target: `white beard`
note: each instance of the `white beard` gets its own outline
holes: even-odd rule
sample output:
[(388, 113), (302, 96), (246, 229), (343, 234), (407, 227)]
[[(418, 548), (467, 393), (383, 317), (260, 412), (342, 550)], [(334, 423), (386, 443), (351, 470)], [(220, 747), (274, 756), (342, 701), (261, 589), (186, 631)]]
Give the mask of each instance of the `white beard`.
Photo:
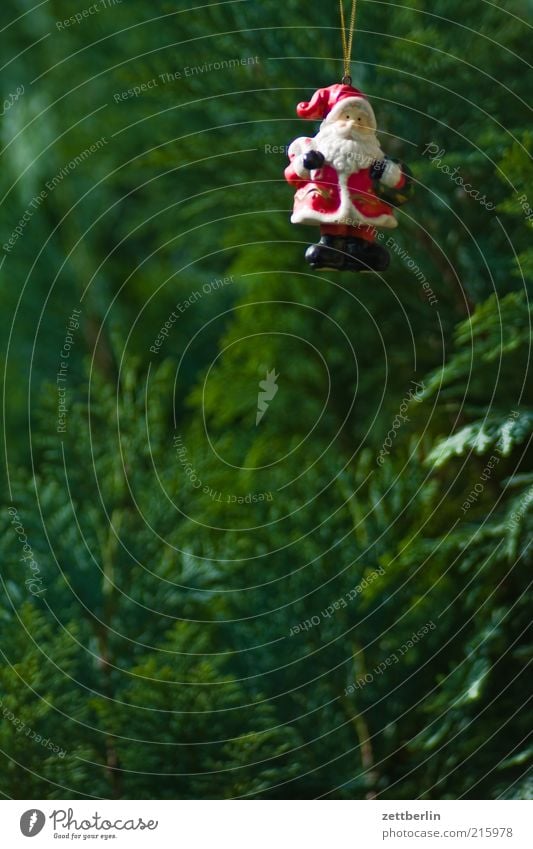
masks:
[(380, 160), (384, 158), (384, 154), (381, 149), (375, 133), (360, 134), (353, 130), (350, 136), (339, 133), (334, 123), (322, 127), (318, 134), (313, 139), (313, 149), (322, 153), (327, 161), (338, 173), (351, 174), (370, 167), (375, 160)]

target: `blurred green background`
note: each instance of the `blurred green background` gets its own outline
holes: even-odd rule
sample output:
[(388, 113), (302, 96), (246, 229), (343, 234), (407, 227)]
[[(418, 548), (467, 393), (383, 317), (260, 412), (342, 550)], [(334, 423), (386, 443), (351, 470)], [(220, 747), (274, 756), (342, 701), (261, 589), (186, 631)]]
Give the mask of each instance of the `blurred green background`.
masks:
[[(295, 117), (295, 104), (340, 78), (342, 70), (337, 4), (240, 0), (187, 7), (185, 2), (117, 3), (84, 4), (3, 0), (0, 16), (3, 44), (1, 146), (0, 260), (4, 439), (0, 625), (0, 793), (12, 798), (531, 798), (531, 610), (527, 595), (531, 575), (533, 394), (530, 374), (533, 174), (530, 118), (531, 1), (406, 0), (401, 4), (360, 0), (353, 75), (376, 109), (384, 151), (409, 163), (416, 179), (416, 198), (399, 212), (398, 249), (385, 276), (311, 274), (302, 257), (313, 231), (289, 225), (292, 192), (283, 180), (284, 144), (311, 130)], [(255, 425), (259, 384), (273, 368), (278, 375), (278, 392), (259, 426)], [(490, 211), (458, 185), (457, 174), (496, 207)], [(436, 300), (430, 302), (414, 266), (426, 277)], [(156, 345), (161, 329), (177, 309), (178, 317)], [(425, 151), (431, 143), (441, 154), (433, 161)]]

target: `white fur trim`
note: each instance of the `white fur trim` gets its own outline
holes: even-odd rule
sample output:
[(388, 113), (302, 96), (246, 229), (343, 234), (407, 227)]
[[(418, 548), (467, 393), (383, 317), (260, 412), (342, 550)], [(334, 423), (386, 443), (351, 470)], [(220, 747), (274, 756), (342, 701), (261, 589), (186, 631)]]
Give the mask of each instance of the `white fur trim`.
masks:
[(291, 163), (294, 170), (298, 176), (303, 179), (309, 177), (310, 173), (305, 167), (303, 163), (303, 154), (296, 157)]
[(396, 188), (402, 177), (402, 169), (398, 164), (388, 159), (380, 182), (390, 188)]
[(318, 225), (323, 224), (336, 225), (363, 226), (373, 226), (385, 229), (393, 229), (398, 227), (398, 222), (392, 215), (382, 215), (370, 218), (362, 215), (355, 209), (350, 215), (343, 218), (337, 212), (329, 214), (321, 213), (302, 209), (292, 215), (290, 220), (292, 224), (309, 225)]
[(352, 203), (348, 186), (348, 175), (339, 174), (340, 205), (338, 209), (331, 213), (324, 213), (308, 209), (303, 207), (294, 212), (290, 221), (295, 224), (307, 224), (311, 225), (322, 224), (345, 225), (349, 222), (355, 226), (361, 225), (382, 227), (391, 229), (397, 227), (398, 223), (393, 215), (388, 213), (372, 217), (364, 216)]
[(311, 149), (313, 140), (308, 137), (299, 137), (293, 141), (290, 145), (288, 149), (288, 155), (290, 159), (294, 156), (297, 156), (310, 149)]
[(306, 137), (299, 137), (290, 144), (288, 151), (288, 155), (292, 166), (298, 177), (302, 178), (308, 178), (310, 173), (303, 165), (303, 159), (305, 155), (313, 146), (313, 139)]

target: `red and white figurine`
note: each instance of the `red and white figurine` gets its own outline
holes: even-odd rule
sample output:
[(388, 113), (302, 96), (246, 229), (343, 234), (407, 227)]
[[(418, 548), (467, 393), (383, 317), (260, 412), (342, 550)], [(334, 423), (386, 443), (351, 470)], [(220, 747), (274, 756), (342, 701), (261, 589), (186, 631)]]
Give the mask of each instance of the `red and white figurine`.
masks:
[(306, 250), (306, 261), (315, 269), (329, 269), (343, 271), (383, 271), (389, 266), (389, 252), (375, 240), (379, 229), (398, 227), (393, 208), (408, 200), (411, 192), (411, 180), (407, 168), (383, 153), (376, 135), (377, 127), (374, 112), (366, 97), (357, 89), (347, 84), (337, 84), (316, 91), (310, 102), (300, 103), (297, 108), (297, 116), (309, 120), (322, 120), (319, 131), (314, 137), (299, 137), (289, 147), (290, 164), (285, 171), (286, 180), (296, 188), (292, 223), (320, 227), (321, 240)]

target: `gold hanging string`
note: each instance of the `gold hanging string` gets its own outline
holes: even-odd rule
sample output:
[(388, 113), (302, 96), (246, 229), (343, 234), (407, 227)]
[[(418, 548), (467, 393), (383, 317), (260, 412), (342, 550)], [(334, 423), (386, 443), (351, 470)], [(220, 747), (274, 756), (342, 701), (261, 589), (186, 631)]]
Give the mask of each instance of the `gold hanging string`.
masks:
[(355, 28), (356, 24), (357, 0), (352, 0), (352, 5), (349, 31), (347, 30), (345, 13), (343, 0), (339, 0), (343, 52), (344, 72), (342, 82), (346, 84), (350, 85), (352, 81), (351, 72), (351, 59)]

